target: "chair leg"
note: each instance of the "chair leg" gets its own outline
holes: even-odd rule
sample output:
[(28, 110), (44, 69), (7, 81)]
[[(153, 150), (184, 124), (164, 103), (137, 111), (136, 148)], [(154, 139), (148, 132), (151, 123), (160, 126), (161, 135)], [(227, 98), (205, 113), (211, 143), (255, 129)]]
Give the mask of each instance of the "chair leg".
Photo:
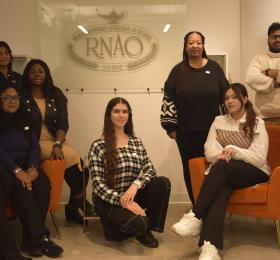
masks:
[[(87, 232), (86, 231), (86, 220), (85, 209), (86, 205), (85, 207), (86, 201), (86, 195), (85, 180), (85, 166), (84, 164), (83, 175), (83, 233)], [(84, 163), (86, 162), (86, 158), (85, 157)]]
[(61, 236), (57, 221), (54, 211), (50, 211), (50, 213), (55, 229), (57, 234), (57, 238), (60, 240), (61, 240)]
[(276, 228), (277, 232), (277, 236), (279, 245), (280, 247), (280, 220), (275, 220)]

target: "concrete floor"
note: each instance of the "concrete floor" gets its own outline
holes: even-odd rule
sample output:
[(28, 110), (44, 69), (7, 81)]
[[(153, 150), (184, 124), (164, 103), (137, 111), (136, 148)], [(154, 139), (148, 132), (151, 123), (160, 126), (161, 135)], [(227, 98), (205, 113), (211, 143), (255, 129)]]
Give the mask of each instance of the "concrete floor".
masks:
[[(122, 242), (109, 242), (104, 239), (101, 225), (99, 220), (93, 220), (88, 223), (87, 232), (83, 234), (82, 227), (74, 224), (66, 223), (64, 216), (64, 211), (62, 208), (56, 213), (62, 236), (62, 240), (52, 239), (64, 248), (64, 254), (63, 258), (69, 260), (90, 260), (94, 259), (98, 260), (117, 259), (125, 260), (126, 259), (145, 259), (170, 260), (197, 259), (199, 254), (197, 244), (198, 238), (181, 238), (170, 230), (171, 225), (180, 219), (186, 208), (185, 204), (170, 204), (164, 234), (154, 233), (160, 243), (160, 247), (156, 249), (151, 249), (143, 246), (133, 238)], [(225, 233), (224, 250), (220, 253), (222, 259), (255, 260), (272, 260), (280, 259), (280, 248), (278, 244), (275, 226), (273, 221), (263, 220), (257, 220), (253, 218), (233, 216), (225, 221)], [(51, 236), (55, 237), (55, 232), (50, 218), (48, 218), (48, 226), (51, 232)], [(19, 223), (12, 221), (12, 226), (16, 234), (19, 229)], [(42, 260), (50, 258), (42, 257)], [(21, 237), (18, 232), (17, 237)]]

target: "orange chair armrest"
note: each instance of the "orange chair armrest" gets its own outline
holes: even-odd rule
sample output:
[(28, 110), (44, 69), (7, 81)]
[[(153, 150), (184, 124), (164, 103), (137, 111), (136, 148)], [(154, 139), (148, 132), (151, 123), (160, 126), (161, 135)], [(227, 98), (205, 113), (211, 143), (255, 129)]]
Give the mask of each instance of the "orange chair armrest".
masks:
[(280, 218), (280, 209), (279, 205), (280, 193), (280, 165), (273, 170), (270, 182), (270, 187), (268, 195), (268, 211), (274, 214), (278, 215), (279, 220)]
[(50, 201), (49, 206), (49, 211), (52, 211), (58, 209), (59, 205), (60, 196), (64, 177), (65, 165), (64, 161), (60, 160), (46, 160), (41, 163), (41, 166), (45, 172), (48, 176), (51, 184)]
[(205, 177), (204, 173), (208, 167), (209, 164), (208, 163), (205, 158), (206, 157), (197, 157), (199, 158), (194, 158), (190, 160), (189, 161), (189, 168), (191, 179), (192, 186), (194, 199), (196, 200), (200, 191), (202, 185)]

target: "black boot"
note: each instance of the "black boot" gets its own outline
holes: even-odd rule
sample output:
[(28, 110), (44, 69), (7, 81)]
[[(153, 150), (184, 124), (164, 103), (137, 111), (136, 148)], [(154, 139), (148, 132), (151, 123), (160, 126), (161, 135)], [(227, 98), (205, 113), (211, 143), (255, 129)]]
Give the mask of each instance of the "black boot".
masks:
[(73, 222), (79, 224), (83, 224), (83, 218), (82, 216), (79, 212), (79, 208), (74, 206), (69, 203), (65, 205), (65, 216), (67, 221), (69, 222)]
[[(65, 213), (67, 220), (80, 224), (83, 223), (81, 214), (79, 213), (79, 209), (84, 210), (83, 197), (83, 181), (85, 181), (85, 190), (88, 183), (89, 178), (89, 174), (87, 169), (84, 170), (84, 172), (81, 172), (78, 166), (79, 165), (74, 165), (67, 169), (66, 169), (64, 177), (71, 190), (69, 202), (66, 206), (65, 209)], [(94, 211), (92, 206), (86, 199), (85, 204), (85, 215), (88, 216), (94, 216)], [(84, 176), (85, 180), (82, 180)]]
[(159, 245), (158, 241), (153, 235), (150, 230), (146, 234), (139, 236), (136, 237), (137, 240), (144, 245), (151, 248), (157, 248)]

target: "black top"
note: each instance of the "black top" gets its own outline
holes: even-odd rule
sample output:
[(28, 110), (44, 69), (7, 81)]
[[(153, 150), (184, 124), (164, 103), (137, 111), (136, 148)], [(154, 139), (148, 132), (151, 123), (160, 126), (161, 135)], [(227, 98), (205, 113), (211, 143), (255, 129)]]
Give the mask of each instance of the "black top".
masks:
[(4, 83), (6, 86), (8, 82), (14, 83), (12, 84), (15, 85), (19, 88), (17, 89), (21, 89), (21, 80), (22, 76), (18, 73), (13, 71), (9, 71), (8, 74), (8, 78), (6, 79), (4, 75), (0, 72), (0, 89)]
[(208, 131), (215, 117), (220, 114), (220, 106), (223, 102), (223, 95), (226, 88), (229, 84), (222, 69), (216, 62), (209, 59), (205, 66), (201, 68), (194, 68), (182, 62), (173, 67), (165, 83), (164, 90), (164, 96), (161, 117), (161, 124), (168, 132), (173, 130), (190, 131)]
[(32, 166), (38, 167), (40, 162), (40, 147), (38, 141), (38, 139), (34, 133), (33, 134), (30, 127), (27, 123), (22, 130), (17, 129), (14, 125), (13, 119), (11, 114), (11, 116), (7, 116), (5, 122), (0, 122), (8, 126), (6, 130), (1, 132), (0, 139), (0, 157), (1, 165), (5, 167), (8, 171), (12, 173), (18, 166), (25, 170)]

